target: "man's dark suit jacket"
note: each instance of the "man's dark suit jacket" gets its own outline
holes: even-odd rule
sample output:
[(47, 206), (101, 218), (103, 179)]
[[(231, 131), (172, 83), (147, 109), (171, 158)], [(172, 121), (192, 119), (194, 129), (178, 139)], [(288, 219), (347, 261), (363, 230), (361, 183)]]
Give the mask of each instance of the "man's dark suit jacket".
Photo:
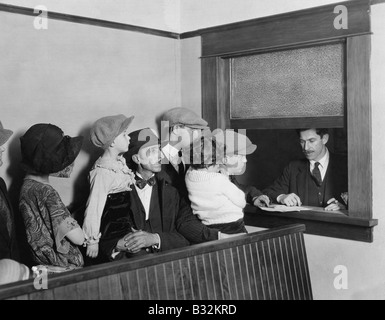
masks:
[[(205, 226), (201, 222), (192, 212), (191, 208), (179, 195), (177, 189), (173, 187), (167, 174), (160, 172), (155, 175), (157, 182), (154, 187), (158, 187), (158, 191), (161, 211), (161, 220), (162, 224), (161, 229), (152, 231), (159, 234), (161, 241), (161, 251), (189, 245), (190, 243), (199, 243), (218, 239), (218, 232)], [(102, 217), (102, 237), (100, 241), (101, 254), (106, 258), (111, 259), (111, 255), (119, 240), (131, 231), (128, 220), (134, 225), (134, 228), (143, 230), (145, 225), (145, 219), (142, 204), (134, 185), (132, 191), (126, 192), (126, 209), (120, 212), (124, 212), (123, 216), (110, 215), (107, 222), (105, 217)], [(117, 223), (121, 226), (113, 229), (115, 231), (103, 233), (104, 226), (112, 223)], [(151, 213), (149, 218), (151, 222)]]
[(240, 189), (245, 193), (246, 202), (253, 205), (253, 199), (256, 197), (263, 195), (263, 194), (260, 190), (253, 186), (249, 185), (240, 184), (236, 178), (237, 177), (233, 175), (231, 176), (230, 177), (230, 181), (233, 183)]
[[(0, 259), (11, 259), (19, 261), (19, 254), (17, 242), (14, 222), (12, 224), (12, 231), (10, 236), (7, 229), (6, 218), (3, 212), (0, 212)], [(8, 206), (11, 214), (12, 221), (14, 221), (12, 206), (9, 198), (4, 180), (0, 177), (0, 196), (5, 196), (5, 202)]]
[[(271, 186), (263, 190), (263, 193), (267, 195), (275, 202), (277, 198), (280, 194), (285, 194), (296, 193), (300, 198), (303, 205), (308, 205), (308, 198), (307, 183), (310, 172), (310, 163), (307, 159), (291, 161), (288, 166), (284, 170), (282, 176), (276, 180)], [(329, 163), (325, 177), (327, 176), (325, 190), (325, 194), (324, 199), (328, 200), (334, 198), (343, 203), (345, 203), (340, 196), (342, 192), (347, 192), (347, 163), (346, 158), (330, 153)]]
[[(171, 183), (178, 191), (180, 196), (184, 198), (187, 202), (189, 202), (188, 197), (188, 193), (185, 181), (185, 175), (181, 176), (175, 169), (171, 163), (166, 163), (168, 164), (162, 164), (162, 172), (166, 173), (169, 177)], [(185, 167), (185, 173), (186, 173), (189, 167), (187, 164)]]

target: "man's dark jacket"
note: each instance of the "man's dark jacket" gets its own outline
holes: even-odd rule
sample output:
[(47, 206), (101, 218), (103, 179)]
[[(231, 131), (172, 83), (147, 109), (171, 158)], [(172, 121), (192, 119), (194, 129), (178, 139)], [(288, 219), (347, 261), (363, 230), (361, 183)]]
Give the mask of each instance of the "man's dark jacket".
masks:
[(14, 220), (13, 212), (10, 200), (7, 192), (6, 185), (3, 179), (0, 177), (0, 196), (4, 198), (5, 202), (8, 206), (10, 213), (10, 218), (12, 221), (12, 230), (10, 235), (7, 228), (7, 219), (4, 212), (0, 212), (0, 259), (5, 259), (5, 258), (14, 260), (19, 261), (19, 254), (16, 236)]
[[(219, 234), (215, 229), (211, 229), (202, 224), (200, 220), (193, 214), (190, 206), (180, 197), (176, 188), (171, 185), (170, 179), (166, 173), (161, 172), (156, 174), (156, 183), (153, 188), (158, 188), (158, 192), (161, 210), (161, 221), (162, 227), (158, 230), (152, 230), (153, 233), (158, 233), (161, 240), (161, 251), (169, 250), (175, 248), (186, 246), (192, 243), (199, 243), (212, 240), (217, 240)], [(132, 191), (126, 192), (123, 205), (124, 210), (120, 210), (121, 214), (113, 214), (102, 217), (101, 225), (102, 237), (100, 243), (101, 254), (106, 258), (111, 259), (111, 255), (119, 240), (129, 233), (132, 224), (135, 229), (145, 229), (145, 223), (144, 210), (140, 199), (134, 186), (132, 186)], [(149, 219), (155, 218), (150, 215)]]
[[(263, 193), (267, 195), (275, 202), (278, 196), (282, 194), (287, 194), (294, 193), (300, 197), (303, 205), (308, 205), (308, 188), (310, 172), (310, 163), (307, 159), (291, 161), (288, 166), (284, 170), (282, 176), (276, 180), (271, 186), (263, 190)], [(326, 184), (325, 189), (324, 199), (328, 200), (334, 198), (343, 203), (344, 203), (341, 197), (341, 192), (347, 192), (347, 162), (345, 157), (344, 157), (330, 153), (328, 168), (324, 180)]]

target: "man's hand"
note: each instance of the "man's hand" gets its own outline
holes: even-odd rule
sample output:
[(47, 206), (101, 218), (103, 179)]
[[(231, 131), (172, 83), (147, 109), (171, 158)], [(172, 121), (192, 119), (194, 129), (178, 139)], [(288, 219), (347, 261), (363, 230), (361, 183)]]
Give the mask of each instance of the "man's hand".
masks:
[(260, 195), (253, 201), (254, 206), (261, 207), (268, 207), (270, 204), (270, 200), (268, 196), (264, 195)]
[(343, 204), (339, 202), (334, 198), (332, 198), (327, 201), (328, 206), (325, 207), (326, 212), (327, 211), (331, 211), (342, 210), (346, 209), (346, 206)]
[(125, 237), (119, 240), (117, 244), (116, 249), (120, 251), (127, 251), (131, 253), (135, 253), (139, 252), (143, 248), (150, 247), (154, 245), (157, 245), (159, 240), (156, 234), (149, 233), (145, 231), (132, 229), (133, 231), (125, 236)]
[(290, 207), (291, 206), (301, 206), (302, 204), (301, 199), (294, 193), (290, 193), (292, 194), (285, 194), (280, 197), (279, 201), (280, 203)]

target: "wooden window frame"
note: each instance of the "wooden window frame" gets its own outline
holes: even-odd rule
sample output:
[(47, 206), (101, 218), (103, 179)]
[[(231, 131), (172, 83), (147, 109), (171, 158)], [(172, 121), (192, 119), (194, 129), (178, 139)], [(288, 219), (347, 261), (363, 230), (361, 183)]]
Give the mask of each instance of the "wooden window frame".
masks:
[[(372, 131), (371, 118), (370, 75), (370, 2), (365, 0), (344, 2), (290, 13), (211, 28), (201, 32), (202, 40), (202, 55), (201, 59), (202, 77), (202, 116), (208, 121), (211, 128), (252, 129), (283, 129), (313, 127), (347, 127), (348, 141), (348, 178), (349, 208), (347, 216), (320, 210), (297, 213), (278, 213), (266, 212), (251, 206), (245, 208), (245, 220), (247, 225), (269, 228), (295, 223), (302, 223), (306, 225), (306, 233), (373, 243), (373, 229), (379, 221), (372, 218), (372, 160), (371, 137)], [(346, 108), (345, 117), (290, 118), (258, 119), (230, 119), (231, 58), (239, 56), (312, 45), (326, 44), (335, 41), (345, 41), (346, 55)], [(333, 23), (336, 16), (333, 9), (338, 5), (345, 5), (348, 13), (348, 29), (335, 29)]]

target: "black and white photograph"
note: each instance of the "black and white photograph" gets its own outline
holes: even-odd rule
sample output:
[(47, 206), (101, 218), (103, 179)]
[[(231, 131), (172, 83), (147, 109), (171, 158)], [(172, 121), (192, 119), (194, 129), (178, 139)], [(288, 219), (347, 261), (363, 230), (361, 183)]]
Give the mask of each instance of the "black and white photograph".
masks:
[(0, 300), (130, 300), (140, 316), (188, 317), (197, 315), (246, 316), (253, 300), (385, 300), (385, 210), (385, 127), (385, 0), (113, 0), (0, 0)]

